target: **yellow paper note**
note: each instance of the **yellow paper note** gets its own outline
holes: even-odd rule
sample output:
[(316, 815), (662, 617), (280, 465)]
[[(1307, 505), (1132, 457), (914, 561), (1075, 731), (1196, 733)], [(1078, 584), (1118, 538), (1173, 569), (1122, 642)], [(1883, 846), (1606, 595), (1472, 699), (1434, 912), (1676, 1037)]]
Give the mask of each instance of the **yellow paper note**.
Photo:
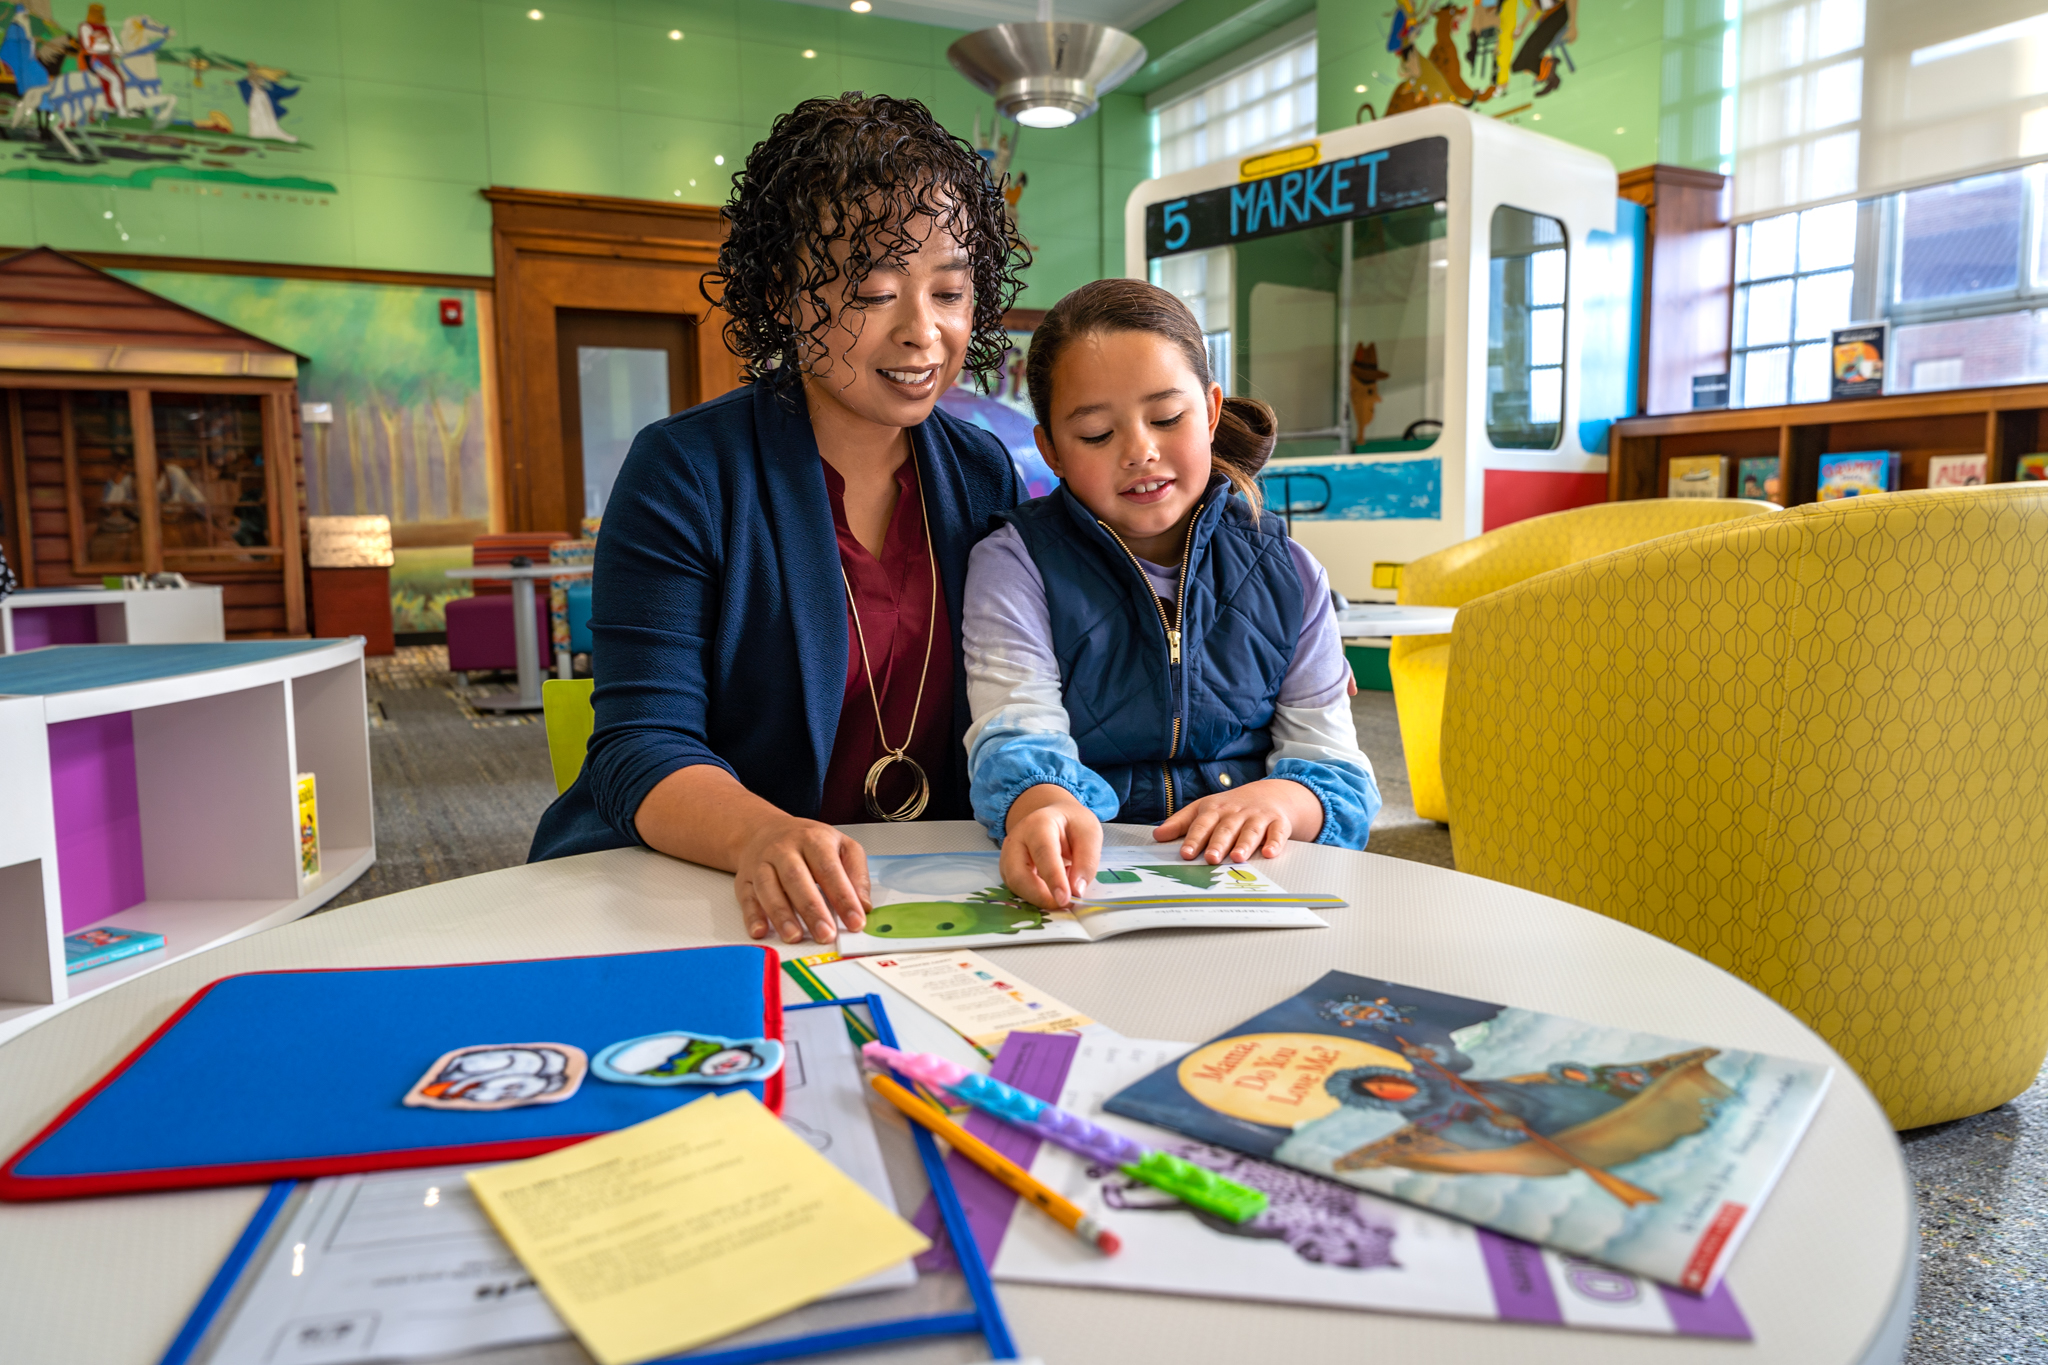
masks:
[(929, 1242), (784, 1126), (749, 1093), (699, 1100), (660, 1117), (538, 1158), (470, 1173), (468, 1179), (483, 1207), (561, 1317), (602, 1365), (619, 1365), (685, 1350), (773, 1317), (924, 1251)]
[(862, 966), (944, 1022), (992, 1060), (1011, 1031), (1046, 1032), (1075, 1031), (1092, 1022), (1088, 1017), (1028, 984), (972, 951), (955, 951), (859, 958)]

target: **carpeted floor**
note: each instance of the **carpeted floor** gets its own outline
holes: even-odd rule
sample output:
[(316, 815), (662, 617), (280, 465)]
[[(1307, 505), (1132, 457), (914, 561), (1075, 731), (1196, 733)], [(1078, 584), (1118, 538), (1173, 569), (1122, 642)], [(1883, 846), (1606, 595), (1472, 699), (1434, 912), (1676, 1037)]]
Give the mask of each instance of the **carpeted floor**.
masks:
[[(408, 888), (522, 863), (538, 816), (555, 796), (539, 717), (506, 718), (479, 712), (469, 703), (478, 695), (511, 691), (507, 681), (482, 681), (474, 687), (446, 672), (445, 647), (403, 647), (395, 658), (369, 660), (369, 700), (379, 862), (329, 909)], [(2020, 1098), (1983, 1115), (1899, 1135), (1919, 1197), (1921, 1233), (1920, 1292), (1907, 1360), (1912, 1365), (1984, 1365), (1988, 1362), (2048, 1361), (2048, 1069)], [(1391, 693), (1364, 692), (1353, 703), (1361, 744), (1374, 763), (1384, 801), (1369, 842), (1375, 853), (1453, 867), (1450, 831), (1413, 813)]]

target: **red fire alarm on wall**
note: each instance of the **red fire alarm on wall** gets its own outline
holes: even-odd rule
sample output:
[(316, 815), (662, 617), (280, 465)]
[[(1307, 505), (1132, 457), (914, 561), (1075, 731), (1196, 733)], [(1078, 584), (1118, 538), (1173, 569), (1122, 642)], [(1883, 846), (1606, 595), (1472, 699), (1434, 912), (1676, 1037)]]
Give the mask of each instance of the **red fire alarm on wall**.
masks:
[(446, 326), (461, 326), (463, 322), (463, 304), (460, 299), (444, 298), (439, 301), (440, 322)]

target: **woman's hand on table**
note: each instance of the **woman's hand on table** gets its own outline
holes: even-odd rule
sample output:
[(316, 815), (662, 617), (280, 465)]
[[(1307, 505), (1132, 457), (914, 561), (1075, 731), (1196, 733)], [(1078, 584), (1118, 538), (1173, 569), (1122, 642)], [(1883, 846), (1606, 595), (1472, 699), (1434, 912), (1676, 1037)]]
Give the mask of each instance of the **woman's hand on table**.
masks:
[(735, 869), (735, 890), (750, 937), (761, 940), (773, 933), (789, 943), (799, 942), (808, 934), (822, 944), (835, 940), (840, 927), (859, 932), (869, 911), (869, 881), (864, 848), (832, 825), (785, 815), (763, 827), (741, 847)]
[(866, 855), (860, 843), (830, 825), (791, 815), (747, 790), (724, 768), (700, 763), (669, 774), (645, 797), (634, 819), (640, 838), (659, 852), (734, 874), (736, 895), (748, 934), (756, 940), (774, 935), (789, 943), (801, 942), (807, 934), (823, 944), (835, 940), (841, 928), (855, 932), (863, 927), (870, 908)]
[(1159, 842), (1181, 839), (1180, 855), (1185, 861), (1204, 857), (1208, 863), (1243, 862), (1252, 856), (1277, 857), (1290, 839), (1314, 840), (1320, 832), (1324, 813), (1318, 797), (1304, 785), (1290, 780), (1269, 778), (1247, 784), (1235, 790), (1208, 795), (1182, 808), (1154, 829), (1153, 836)]
[(1102, 843), (1102, 826), (1097, 817), (1065, 788), (1047, 783), (1028, 788), (1013, 801), (1007, 815), (1000, 867), (1006, 886), (1040, 909), (1062, 909), (1082, 894), (1098, 870)]

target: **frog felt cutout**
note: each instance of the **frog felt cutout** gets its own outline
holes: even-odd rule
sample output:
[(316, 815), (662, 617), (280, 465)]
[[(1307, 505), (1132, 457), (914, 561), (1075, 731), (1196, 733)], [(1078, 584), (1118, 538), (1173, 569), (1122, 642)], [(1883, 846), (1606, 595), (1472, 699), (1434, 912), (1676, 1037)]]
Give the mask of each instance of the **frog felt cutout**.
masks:
[(784, 1051), (781, 1043), (765, 1038), (739, 1039), (677, 1031), (668, 1031), (614, 1043), (602, 1050), (592, 1062), (592, 1070), (603, 1080), (628, 1084), (716, 1086), (764, 1080), (778, 1072), (784, 1062)]
[(862, 932), (886, 939), (948, 938), (982, 934), (1014, 935), (1027, 930), (1043, 929), (1046, 919), (1045, 913), (995, 887), (978, 894), (980, 898), (963, 901), (909, 902), (876, 906)]

